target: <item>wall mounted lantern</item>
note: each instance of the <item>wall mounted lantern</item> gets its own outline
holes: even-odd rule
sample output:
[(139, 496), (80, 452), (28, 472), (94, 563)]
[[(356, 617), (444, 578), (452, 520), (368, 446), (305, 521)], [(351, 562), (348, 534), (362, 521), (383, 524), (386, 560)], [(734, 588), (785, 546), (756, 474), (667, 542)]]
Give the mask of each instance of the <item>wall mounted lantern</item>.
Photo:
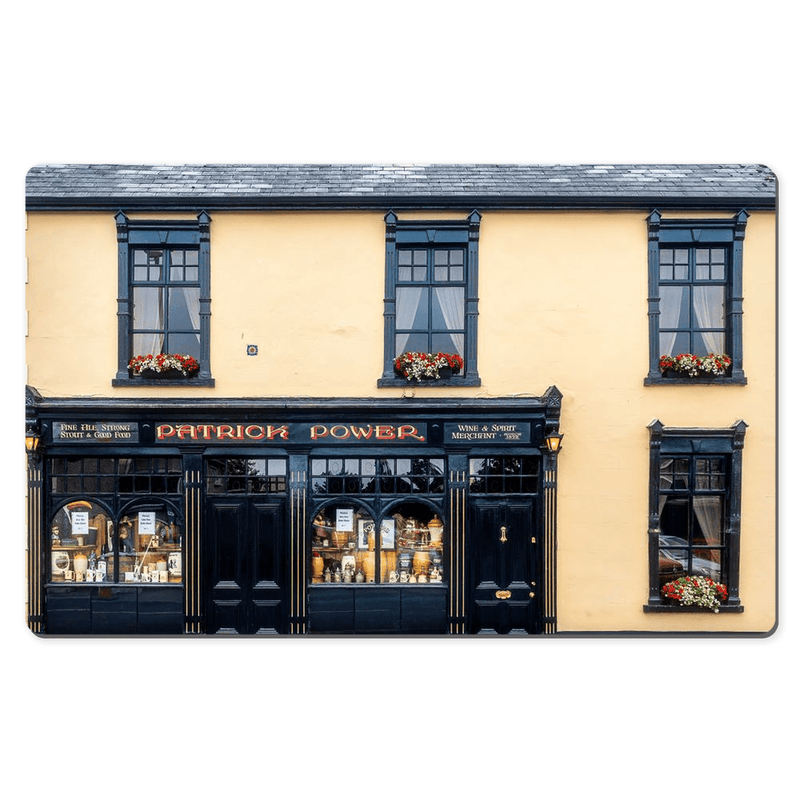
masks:
[(553, 454), (560, 452), (562, 445), (563, 434), (555, 431), (552, 431), (545, 436), (545, 441), (548, 451)]

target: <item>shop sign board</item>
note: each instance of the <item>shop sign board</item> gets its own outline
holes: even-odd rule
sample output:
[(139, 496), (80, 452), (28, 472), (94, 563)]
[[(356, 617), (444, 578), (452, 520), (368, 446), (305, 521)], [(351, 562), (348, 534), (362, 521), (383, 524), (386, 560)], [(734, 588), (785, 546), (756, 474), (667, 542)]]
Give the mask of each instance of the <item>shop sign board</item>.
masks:
[[(354, 423), (322, 421), (306, 423), (233, 422), (229, 423), (191, 422), (156, 423), (155, 428), (155, 443), (187, 443), (256, 444), (415, 444), (428, 443), (428, 424), (421, 422)], [(531, 426), (528, 422), (470, 422), (447, 423), (443, 424), (444, 444), (530, 444)], [(140, 443), (138, 422), (80, 422), (53, 422), (53, 443)]]
[(119, 443), (139, 443), (139, 432), (138, 423), (134, 422), (53, 422), (53, 441), (58, 443), (63, 442), (87, 443), (91, 444), (112, 442)]
[(530, 444), (530, 424), (518, 422), (495, 422), (489, 423), (470, 422), (446, 423), (444, 429), (444, 443), (512, 444)]
[(306, 423), (290, 423), (282, 424), (245, 422), (241, 423), (179, 423), (157, 424), (155, 430), (155, 443), (167, 443), (194, 442), (232, 444), (240, 443), (245, 444), (363, 444), (368, 443), (417, 444), (427, 442), (427, 425), (423, 423), (346, 423), (334, 422)]

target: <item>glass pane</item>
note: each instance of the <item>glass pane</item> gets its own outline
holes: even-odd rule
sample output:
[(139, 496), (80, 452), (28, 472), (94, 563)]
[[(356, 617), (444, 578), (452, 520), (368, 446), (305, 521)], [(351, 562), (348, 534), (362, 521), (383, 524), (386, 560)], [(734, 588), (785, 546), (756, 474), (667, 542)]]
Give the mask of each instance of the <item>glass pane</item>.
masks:
[(434, 271), (434, 277), (435, 281), (440, 282), (444, 282), (448, 280), (449, 276), (449, 271), (447, 266), (443, 267), (437, 266)]
[(360, 508), (346, 504), (337, 504), (325, 508), (316, 514), (312, 522), (312, 541), (310, 574), (312, 583), (376, 583), (376, 536), (374, 520)]
[(396, 355), (409, 351), (418, 352), (427, 352), (429, 349), (428, 333), (421, 333), (419, 334), (398, 334), (396, 337), (396, 344), (395, 351)]
[(421, 287), (402, 287), (397, 289), (396, 326), (398, 330), (428, 330), (428, 289)]
[(450, 256), (450, 265), (463, 265), (464, 261), (464, 250), (449, 250)]
[(184, 268), (179, 266), (172, 266), (170, 269), (170, 281), (174, 282), (178, 282), (183, 281), (184, 277)]
[(718, 496), (699, 497), (695, 496), (692, 505), (695, 521), (693, 532), (693, 544), (719, 545), (722, 540), (723, 512), (723, 498)]
[(51, 544), (50, 567), (50, 580), (54, 582), (79, 583), (93, 583), (112, 582), (114, 578), (115, 563), (114, 556), (114, 528), (112, 518), (99, 506), (88, 500), (77, 500), (61, 507), (52, 520), (50, 530)]
[(725, 328), (725, 288), (721, 286), (695, 286), (693, 294), (693, 306), (695, 327), (703, 329), (714, 328)]
[(133, 287), (133, 330), (163, 330), (164, 324), (163, 289), (156, 287)]
[(674, 496), (660, 495), (659, 501), (660, 511), (660, 528), (663, 535), (671, 546), (681, 544), (676, 540), (683, 539), (688, 546), (689, 516), (689, 498), (685, 496)]
[(694, 548), (692, 555), (690, 573), (693, 575), (697, 575), (709, 578), (717, 582), (721, 582), (721, 554), (720, 550), (704, 548)]
[(199, 268), (195, 266), (187, 266), (185, 269), (184, 279), (189, 282), (197, 282), (199, 279)]
[(454, 282), (464, 282), (464, 274), (463, 267), (459, 266), (455, 266), (450, 268), (450, 280)]
[(266, 459), (249, 459), (247, 462), (247, 474), (254, 476), (264, 476), (267, 474), (266, 469)]
[(268, 474), (271, 476), (285, 476), (287, 473), (287, 464), (285, 460), (281, 459), (268, 459)]
[(180, 250), (172, 250), (171, 253), (171, 265), (184, 265), (184, 251)]
[(199, 330), (199, 287), (173, 287), (169, 289), (169, 330), (185, 331), (190, 330)]
[(413, 253), (413, 265), (427, 265), (427, 250), (414, 250)]
[(200, 335), (199, 334), (169, 334), (167, 341), (168, 352), (191, 356), (199, 361), (200, 357)]
[(689, 286), (660, 286), (660, 298), (661, 296), (659, 323), (662, 329), (689, 328)]
[(181, 533), (174, 513), (163, 506), (159, 507), (148, 506), (129, 514), (120, 521), (119, 530), (120, 563), (118, 581), (128, 583), (156, 584), (161, 583), (181, 583), (182, 577)]
[(433, 289), (432, 320), (433, 329), (464, 330), (464, 290), (460, 287), (439, 287)]
[(413, 282), (425, 282), (427, 278), (427, 268), (414, 266), (413, 269)]
[(442, 333), (431, 335), (431, 350), (434, 352), (442, 352), (452, 354), (459, 354), (463, 359), (464, 355), (464, 335), (455, 333), (449, 334)]
[(448, 251), (444, 250), (435, 250), (434, 253), (434, 265), (445, 265), (449, 263), (448, 255), (449, 255)]
[(398, 265), (412, 265), (412, 251), (408, 250), (399, 250), (397, 254), (398, 261)]
[(158, 354), (163, 352), (164, 339), (164, 335), (160, 333), (152, 334), (134, 334), (132, 338), (132, 343), (133, 353), (136, 355)]
[[(677, 546), (669, 540), (677, 537), (671, 537), (659, 536), (659, 543), (662, 547), (659, 550), (659, 585), (662, 586), (667, 583), (678, 578), (686, 576), (688, 571), (688, 550)], [(671, 545), (664, 548), (663, 545)]]
[(412, 278), (412, 271), (410, 267), (398, 267), (398, 281), (403, 282), (411, 282)]
[(383, 518), (380, 528), (380, 583), (442, 584), (443, 580), (444, 526), (441, 519), (428, 507), (418, 503), (408, 502), (399, 506), (394, 513)]
[(689, 333), (676, 333), (661, 333), (659, 338), (660, 344), (660, 355), (676, 355), (683, 353), (691, 352), (691, 341)]

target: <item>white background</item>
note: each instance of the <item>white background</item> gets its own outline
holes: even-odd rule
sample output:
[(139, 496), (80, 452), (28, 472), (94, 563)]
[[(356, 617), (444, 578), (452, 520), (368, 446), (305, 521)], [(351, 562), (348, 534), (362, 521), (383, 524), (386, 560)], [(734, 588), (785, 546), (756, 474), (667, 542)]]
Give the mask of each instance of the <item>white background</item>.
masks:
[[(797, 294), (793, 216), (797, 167), (797, 45), (790, 4), (772, 1), (523, 4), (507, 2), (295, 3), (140, 2), (125, 4), (79, 1), (12, 4), (4, 13), (0, 46), (3, 86), (2, 203), (4, 364), (6, 373), (3, 478), (9, 521), (2, 546), (3, 784), (16, 797), (181, 797), (245, 791), (296, 796), (452, 797), (457, 794), (577, 796), (582, 791), (627, 798), (710, 791), (717, 797), (778, 796), (796, 761), (796, 602), (783, 587), (798, 549), (784, 511), (781, 532), (781, 625), (769, 639), (532, 639), (524, 641), (276, 640), (74, 641), (35, 638), (24, 626), (24, 497), (24, 176), (35, 162), (152, 163), (282, 162), (765, 163), (781, 180), (781, 313)], [(781, 487), (792, 491), (796, 469), (783, 457)], [(782, 453), (789, 451), (791, 416), (782, 427)], [(785, 321), (782, 352), (794, 356)], [(783, 411), (792, 388), (784, 372)]]

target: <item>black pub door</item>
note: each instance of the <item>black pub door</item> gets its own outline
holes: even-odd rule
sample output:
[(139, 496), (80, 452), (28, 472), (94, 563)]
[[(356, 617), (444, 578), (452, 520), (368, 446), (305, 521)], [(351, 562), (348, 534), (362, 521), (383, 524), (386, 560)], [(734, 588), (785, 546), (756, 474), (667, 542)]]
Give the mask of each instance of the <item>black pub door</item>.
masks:
[(535, 498), (473, 500), (469, 536), (471, 541), (470, 554), (470, 596), (467, 629), (469, 633), (532, 634), (541, 632), (540, 607), (538, 600), (537, 526), (536, 502)]
[(283, 499), (227, 498), (207, 499), (205, 555), (206, 632), (218, 634), (274, 634), (287, 632), (288, 608), (285, 574), (285, 504)]

